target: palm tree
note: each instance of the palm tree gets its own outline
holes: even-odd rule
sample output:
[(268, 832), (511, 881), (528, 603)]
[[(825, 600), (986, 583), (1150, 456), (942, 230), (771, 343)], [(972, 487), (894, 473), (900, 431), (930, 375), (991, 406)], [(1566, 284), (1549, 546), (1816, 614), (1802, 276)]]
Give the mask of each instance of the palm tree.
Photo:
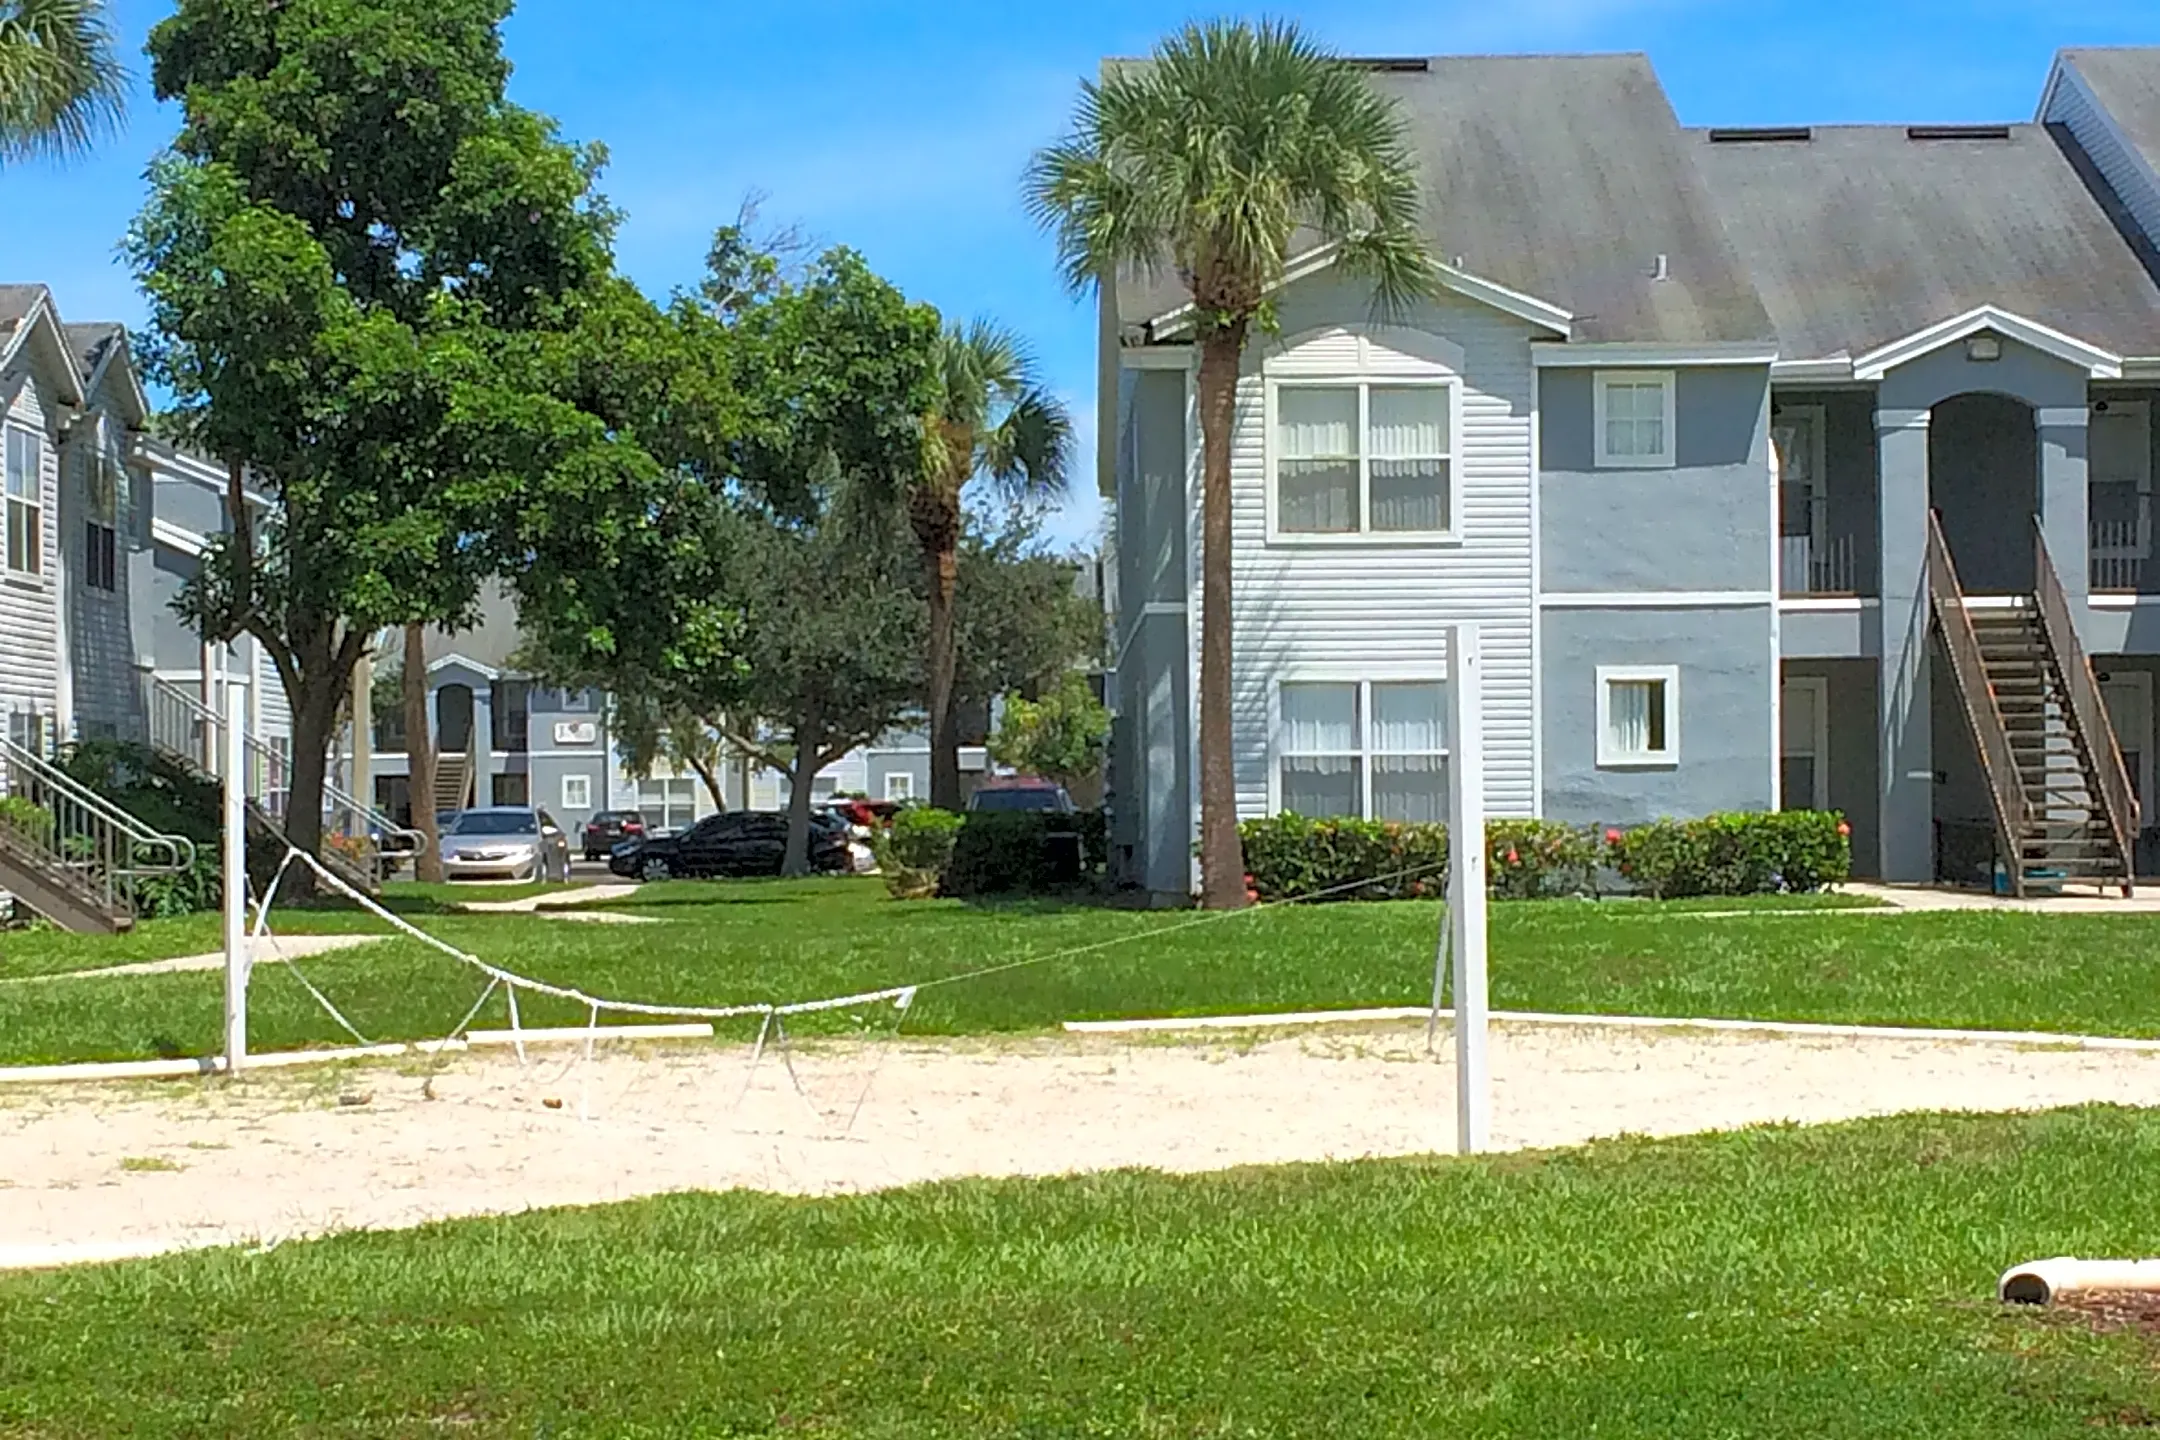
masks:
[(924, 559), (928, 597), (927, 682), (931, 743), (931, 804), (954, 810), (961, 805), (957, 723), (953, 700), (956, 666), (954, 609), (964, 488), (978, 476), (988, 477), (1010, 501), (1047, 498), (1063, 493), (1072, 447), (1072, 421), (1061, 404), (1040, 384), (1029, 357), (1011, 333), (979, 320), (962, 329), (944, 329), (931, 355), (937, 401), (924, 419), (924, 461), (905, 497), (909, 520)]
[(1377, 313), (1385, 318), (1431, 290), (1435, 273), (1418, 229), (1419, 187), (1403, 121), (1363, 71), (1316, 45), (1289, 22), (1221, 20), (1189, 25), (1157, 46), (1149, 63), (1114, 68), (1100, 83), (1083, 83), (1071, 134), (1035, 155), (1026, 181), (1031, 209), (1055, 236), (1066, 281), (1082, 293), (1125, 272), (1173, 273), (1191, 294), (1200, 355), (1197, 389), (1203, 453), (1200, 716), (1202, 901), (1210, 908), (1236, 908), (1246, 901), (1235, 807), (1231, 713), (1231, 443), (1243, 347), (1280, 284), (1293, 251), (1333, 247), (1336, 267), (1370, 279)]
[(0, 0), (0, 159), (12, 160), (79, 153), (118, 121), (128, 76), (115, 54), (114, 37), (101, 0)]

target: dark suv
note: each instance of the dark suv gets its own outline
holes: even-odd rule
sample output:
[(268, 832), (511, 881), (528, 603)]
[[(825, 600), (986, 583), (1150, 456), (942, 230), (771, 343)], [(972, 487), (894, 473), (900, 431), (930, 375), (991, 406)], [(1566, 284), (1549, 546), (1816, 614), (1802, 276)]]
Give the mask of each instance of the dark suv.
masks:
[(626, 839), (643, 838), (647, 829), (642, 813), (632, 810), (598, 811), (586, 824), (581, 835), (585, 861), (605, 860), (615, 845)]
[[(609, 865), (614, 874), (645, 880), (712, 877), (777, 876), (782, 872), (787, 839), (787, 816), (778, 813), (735, 811), (708, 816), (686, 830), (660, 838), (633, 837), (638, 842), (621, 845), (610, 854)], [(824, 873), (847, 873), (852, 863), (846, 822), (826, 813), (812, 813), (808, 853), (813, 870)]]

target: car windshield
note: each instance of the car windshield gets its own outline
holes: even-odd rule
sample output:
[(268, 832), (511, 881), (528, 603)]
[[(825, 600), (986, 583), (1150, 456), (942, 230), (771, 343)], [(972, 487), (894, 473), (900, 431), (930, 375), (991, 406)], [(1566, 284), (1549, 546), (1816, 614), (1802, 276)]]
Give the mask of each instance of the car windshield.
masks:
[(477, 811), (460, 814), (450, 833), (458, 835), (525, 835), (538, 833), (537, 818), (530, 812), (499, 812)]
[(1035, 811), (1059, 809), (1058, 792), (1051, 787), (1000, 787), (976, 790), (971, 800), (971, 807), (979, 811)]

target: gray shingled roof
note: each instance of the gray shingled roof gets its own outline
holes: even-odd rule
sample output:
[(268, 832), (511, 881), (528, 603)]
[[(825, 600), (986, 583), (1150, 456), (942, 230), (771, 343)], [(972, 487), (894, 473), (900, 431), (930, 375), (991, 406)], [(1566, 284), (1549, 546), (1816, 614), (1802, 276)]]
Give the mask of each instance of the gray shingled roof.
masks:
[(9, 335), (30, 312), (45, 291), (45, 286), (34, 284), (0, 284), (0, 336)]
[(1990, 303), (2124, 355), (2160, 356), (2160, 288), (2056, 138), (2038, 125), (2015, 125), (2007, 140), (1913, 140), (1902, 126), (1817, 127), (1808, 141), (1719, 143), (1696, 131), (1691, 140), (1724, 222), (1777, 326), (1780, 349), (1788, 359), (1860, 353)]
[[(1772, 333), (1769, 317), (1722, 230), (1667, 99), (1646, 57), (1637, 55), (1433, 58), (1424, 73), (1376, 72), (1374, 83), (1401, 101), (1425, 177), (1427, 227), (1435, 255), (1469, 272), (1561, 307), (1577, 316), (1573, 337), (1579, 341), (1722, 342), (1766, 340)], [(1186, 298), (1174, 279), (1122, 281), (1118, 288), (1120, 321), (1133, 325), (1174, 310)], [(1667, 256), (1668, 280), (1652, 278), (1659, 255)]]
[(104, 357), (109, 346), (116, 342), (125, 344), (125, 328), (115, 322), (64, 323), (63, 330), (79, 373), (87, 381)]
[(2061, 59), (2073, 66), (2130, 142), (2156, 172), (2160, 172), (2160, 47), (2120, 47), (2116, 48), (2074, 48), (2063, 50)]

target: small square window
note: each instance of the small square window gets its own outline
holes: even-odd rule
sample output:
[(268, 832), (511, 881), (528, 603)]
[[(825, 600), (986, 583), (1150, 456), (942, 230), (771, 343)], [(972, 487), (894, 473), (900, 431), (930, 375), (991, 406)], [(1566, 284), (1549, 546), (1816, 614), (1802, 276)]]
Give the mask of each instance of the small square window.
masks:
[(1646, 667), (1599, 667), (1597, 674), (1597, 765), (1609, 768), (1656, 767), (1677, 765), (1679, 740), (1678, 668), (1667, 666)]
[(885, 799), (889, 801), (906, 801), (914, 798), (913, 779), (912, 772), (889, 772), (884, 779)]
[(1671, 371), (1614, 371), (1596, 373), (1594, 384), (1595, 463), (1601, 468), (1671, 468), (1675, 463), (1675, 380)]
[(591, 776), (582, 774), (567, 774), (562, 777), (562, 808), (567, 811), (577, 811), (590, 810), (592, 803)]

